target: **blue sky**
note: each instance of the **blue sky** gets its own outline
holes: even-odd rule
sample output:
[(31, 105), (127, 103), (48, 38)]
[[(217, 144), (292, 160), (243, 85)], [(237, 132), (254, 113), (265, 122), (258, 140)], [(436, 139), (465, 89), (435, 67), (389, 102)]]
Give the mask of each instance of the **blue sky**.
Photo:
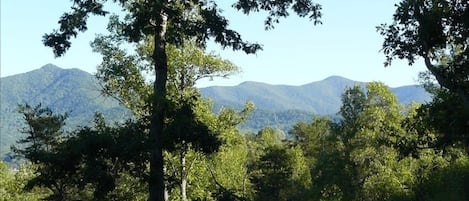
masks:
[[(241, 52), (234, 52), (230, 50), (223, 50), (215, 44), (209, 44), (208, 51), (213, 51), (241, 67), (242, 72), (228, 79), (216, 79), (212, 81), (207, 80), (200, 82), (197, 86), (222, 85), (235, 85), (245, 81), (256, 81), (277, 84), (299, 85), (324, 79), (329, 76), (336, 75), (359, 81), (381, 81), (388, 85), (393, 87), (417, 83), (418, 72), (425, 70), (421, 60), (410, 68), (405, 61), (395, 61), (391, 67), (383, 67), (384, 56), (380, 51), (383, 39), (376, 31), (375, 26), (385, 22), (390, 22), (397, 0), (319, 1), (323, 6), (323, 25), (315, 26), (307, 19), (299, 18), (293, 15), (286, 19), (281, 20), (274, 30), (265, 31), (263, 25), (264, 13), (246, 16), (230, 7), (232, 1), (223, 0), (220, 5), (224, 10), (224, 14), (230, 21), (230, 27), (240, 32), (246, 40), (263, 44), (264, 50), (254, 55), (247, 55)], [(103, 33), (108, 19), (101, 17), (91, 17), (89, 21), (89, 30), (72, 41), (72, 47), (64, 57), (54, 58), (51, 49), (43, 46), (41, 40), (44, 33), (49, 32), (58, 27), (57, 21), (64, 11), (68, 11), (71, 1), (57, 0), (26, 1), (22, 0), (2, 0), (0, 5), (1, 11), (1, 38), (0, 43), (1, 77), (22, 73), (36, 69), (48, 63), (52, 63), (64, 68), (78, 68), (91, 73), (95, 72), (96, 67), (101, 61), (100, 55), (92, 52), (89, 43), (97, 33)]]

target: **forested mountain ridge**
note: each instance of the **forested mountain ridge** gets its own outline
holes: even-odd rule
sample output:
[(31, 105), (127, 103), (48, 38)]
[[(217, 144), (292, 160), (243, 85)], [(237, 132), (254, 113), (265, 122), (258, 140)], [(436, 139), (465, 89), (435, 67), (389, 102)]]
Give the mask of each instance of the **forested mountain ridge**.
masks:
[(48, 64), (38, 69), (26, 73), (0, 78), (0, 85), (1, 89), (0, 98), (0, 116), (1, 124), (0, 128), (1, 140), (1, 154), (5, 153), (21, 134), (18, 130), (25, 126), (21, 115), (17, 112), (18, 104), (29, 104), (34, 106), (40, 103), (44, 106), (50, 107), (53, 110), (62, 113), (68, 113), (67, 123), (66, 128), (72, 129), (78, 126), (86, 125), (90, 123), (95, 112), (102, 113), (105, 117), (115, 121), (123, 118), (128, 112), (113, 99), (104, 97), (100, 93), (99, 86), (92, 75), (79, 69), (62, 69), (52, 64)]
[[(237, 86), (227, 87), (216, 86), (212, 87), (202, 88), (201, 91), (204, 96), (213, 98), (215, 104), (222, 104), (225, 106), (239, 106), (243, 105), (245, 101), (249, 100), (255, 103), (257, 109), (273, 111), (299, 110), (310, 112), (321, 115), (332, 115), (338, 112), (339, 107), (341, 103), (341, 95), (347, 87), (358, 85), (365, 87), (366, 83), (351, 80), (338, 76), (332, 76), (323, 80), (309, 83), (304, 85), (297, 86), (281, 85), (273, 85), (257, 82), (244, 82)], [(430, 100), (430, 95), (424, 89), (417, 85), (411, 85), (394, 88), (391, 88), (402, 104), (407, 104), (413, 101), (422, 103)]]
[[(67, 123), (68, 128), (89, 124), (95, 111), (102, 113), (111, 121), (122, 120), (128, 112), (113, 99), (104, 97), (100, 94), (99, 85), (92, 74), (76, 69), (63, 69), (52, 64), (48, 64), (38, 69), (25, 73), (1, 78), (0, 111), (1, 125), (0, 129), (1, 137), (1, 153), (8, 151), (10, 144), (15, 142), (20, 134), (18, 130), (24, 126), (21, 116), (17, 112), (17, 104), (26, 103), (33, 105), (41, 103), (59, 112), (69, 112), (69, 117)], [(365, 82), (356, 82), (336, 75), (323, 80), (299, 86), (273, 85), (256, 82), (245, 82), (237, 86), (225, 87), (215, 86), (200, 89), (204, 97), (209, 97), (213, 100), (215, 113), (220, 107), (228, 107), (239, 108), (248, 100), (253, 102), (257, 108), (246, 123), (240, 126), (244, 129), (254, 131), (270, 125), (286, 131), (296, 122), (310, 120), (314, 114), (321, 115), (335, 115), (341, 103), (340, 96), (347, 86), (359, 85), (364, 86)], [(429, 95), (421, 88), (417, 86), (406, 86), (392, 89), (403, 104), (412, 101), (422, 102), (430, 99)]]

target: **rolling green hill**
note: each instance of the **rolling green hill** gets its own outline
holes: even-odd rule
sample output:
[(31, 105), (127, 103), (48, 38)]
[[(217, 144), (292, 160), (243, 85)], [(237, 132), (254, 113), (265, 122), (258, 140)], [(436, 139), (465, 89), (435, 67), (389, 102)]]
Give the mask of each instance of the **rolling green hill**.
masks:
[(62, 113), (67, 112), (69, 117), (66, 123), (69, 130), (78, 126), (90, 123), (95, 112), (103, 113), (105, 117), (113, 121), (117, 121), (124, 117), (129, 112), (117, 104), (115, 100), (101, 96), (99, 90), (99, 86), (92, 75), (78, 69), (69, 69), (65, 70), (51, 64), (47, 64), (39, 69), (26, 73), (1, 78), (0, 83), (0, 119), (1, 123), (0, 130), (0, 153), (4, 153), (9, 150), (10, 145), (18, 139), (21, 134), (18, 130), (25, 126), (21, 116), (17, 111), (17, 105), (27, 103), (34, 106), (40, 103), (44, 106), (48, 106), (55, 111)]
[[(60, 113), (68, 112), (67, 129), (72, 129), (78, 126), (89, 124), (95, 112), (103, 113), (108, 121), (119, 121), (129, 116), (129, 111), (118, 105), (117, 101), (100, 95), (99, 86), (92, 75), (78, 69), (63, 69), (48, 63), (39, 69), (26, 73), (0, 78), (0, 153), (4, 155), (9, 149), (10, 145), (16, 141), (21, 135), (18, 130), (25, 126), (20, 115), (16, 112), (18, 104), (27, 103), (34, 105), (41, 103)], [(309, 121), (314, 114), (321, 115), (335, 115), (341, 103), (340, 96), (346, 87), (357, 84), (364, 86), (364, 82), (358, 82), (335, 76), (323, 80), (299, 86), (277, 85), (272, 85), (256, 82), (246, 82), (237, 86), (227, 87), (209, 87), (201, 89), (202, 94), (206, 97), (213, 99), (216, 112), (220, 107), (239, 108), (248, 100), (254, 102), (257, 108), (246, 123), (240, 126), (244, 130), (256, 131), (266, 126), (276, 127), (285, 131), (289, 129), (291, 125), (299, 121)], [(422, 88), (415, 86), (406, 86), (392, 89), (403, 104), (412, 101), (423, 102), (431, 98)]]

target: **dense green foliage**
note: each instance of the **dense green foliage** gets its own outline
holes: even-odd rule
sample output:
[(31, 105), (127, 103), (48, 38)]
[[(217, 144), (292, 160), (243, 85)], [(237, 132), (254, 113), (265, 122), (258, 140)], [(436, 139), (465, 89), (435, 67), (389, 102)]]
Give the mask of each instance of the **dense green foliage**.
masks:
[[(453, 200), (467, 200), (467, 193), (457, 190), (461, 188), (467, 189), (467, 183), (462, 180), (444, 180), (439, 174), (457, 174), (461, 177), (467, 177), (467, 169), (455, 164), (464, 164), (468, 157), (466, 151), (459, 146), (447, 145), (443, 150), (431, 146), (440, 139), (435, 130), (431, 130), (432, 126), (418, 126), (428, 121), (417, 113), (425, 107), (416, 106), (405, 108), (398, 104), (395, 96), (390, 92), (388, 88), (379, 83), (369, 83), (365, 94), (360, 87), (349, 88), (343, 95), (343, 104), (339, 113), (342, 118), (339, 122), (333, 122), (324, 118), (315, 118), (311, 124), (300, 123), (295, 126), (291, 133), (303, 149), (311, 171), (313, 187), (311, 188), (312, 200), (443, 200), (428, 195), (429, 186), (438, 185), (451, 185), (449, 194), (454, 195)], [(445, 189), (433, 190), (439, 194)]]
[[(290, 139), (280, 130), (267, 127), (255, 134), (241, 135), (235, 125), (246, 118), (244, 114), (225, 109), (215, 116), (210, 109), (210, 104), (201, 100), (194, 105), (195, 118), (201, 121), (224, 142), (216, 151), (209, 155), (198, 151), (197, 146), (189, 145), (184, 156), (187, 164), (185, 172), (181, 172), (181, 149), (166, 152), (167, 168), (167, 181), (169, 200), (180, 200), (182, 174), (186, 177), (186, 200), (466, 200), (469, 174), (469, 157), (463, 145), (463, 139), (452, 139), (453, 144), (439, 144), (447, 137), (440, 132), (441, 125), (430, 125), (432, 120), (427, 117), (425, 111), (442, 100), (435, 98), (434, 102), (424, 105), (413, 104), (406, 106), (399, 104), (393, 93), (381, 83), (368, 83), (366, 92), (359, 86), (348, 88), (342, 95), (342, 104), (337, 121), (326, 117), (314, 117), (311, 122), (299, 122), (289, 131)], [(31, 194), (20, 195), (42, 197), (54, 195), (54, 189), (43, 185), (34, 185), (36, 181), (45, 182), (39, 178), (51, 171), (57, 176), (46, 177), (51, 184), (62, 181), (66, 183), (68, 198), (84, 199), (143, 200), (147, 198), (144, 179), (148, 173), (143, 161), (148, 160), (144, 150), (145, 133), (140, 139), (137, 134), (146, 132), (137, 130), (134, 123), (108, 127), (98, 116), (94, 127), (80, 129), (69, 135), (54, 153), (36, 162), (35, 166), (26, 167), (28, 171), (42, 173), (23, 180), (12, 180), (14, 174), (6, 169), (3, 176), (11, 185), (36, 186)], [(46, 112), (41, 121), (58, 116), (38, 108), (27, 111)], [(54, 155), (60, 156), (60, 161), (53, 161)], [(58, 129), (47, 129), (53, 135)], [(79, 162), (63, 162), (69, 158)], [(13, 190), (7, 196), (16, 196)], [(51, 140), (40, 142), (46, 145)]]
[(26, 164), (19, 169), (10, 168), (6, 162), (0, 161), (0, 201), (21, 200), (29, 200), (27, 201), (39, 200), (43, 198), (47, 195), (47, 191), (39, 189), (34, 189), (29, 191), (25, 191), (24, 188), (26, 184), (34, 175), (35, 167), (30, 165), (26, 165)]
[(436, 96), (433, 103), (427, 106), (425, 113), (430, 120), (444, 136), (439, 140), (438, 145), (446, 145), (454, 143), (462, 143), (469, 148), (469, 122), (467, 116), (469, 112), (469, 27), (469, 2), (464, 0), (404, 0), (398, 4), (391, 24), (384, 24), (377, 28), (380, 34), (384, 36), (383, 51), (386, 56), (385, 65), (389, 65), (395, 58), (406, 59), (411, 65), (419, 58), (423, 58), (427, 70), (426, 83), (431, 85), (436, 81), (440, 87), (432, 88)]
[(433, 75), (440, 85), (459, 97), (466, 107), (469, 107), (469, 73), (468, 69), (469, 61), (469, 48), (467, 44), (469, 36), (469, 2), (464, 0), (404, 0), (397, 5), (396, 11), (393, 17), (394, 20), (392, 24), (384, 24), (377, 28), (385, 38), (383, 45), (383, 49), (386, 56), (386, 60), (385, 64), (389, 65), (394, 58), (408, 59), (409, 64), (413, 64), (419, 57), (423, 58), (428, 71)]

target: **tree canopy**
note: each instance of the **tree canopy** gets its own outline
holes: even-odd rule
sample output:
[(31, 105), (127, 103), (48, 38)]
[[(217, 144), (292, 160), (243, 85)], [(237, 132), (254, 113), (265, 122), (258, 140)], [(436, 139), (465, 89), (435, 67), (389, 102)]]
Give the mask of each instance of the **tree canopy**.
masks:
[(383, 24), (377, 28), (379, 33), (384, 36), (383, 51), (386, 56), (385, 66), (390, 65), (393, 60), (397, 58), (408, 60), (409, 64), (413, 64), (419, 57), (423, 58), (426, 67), (433, 75), (441, 86), (449, 90), (454, 93), (458, 94), (465, 104), (466, 108), (469, 108), (469, 49), (468, 45), (469, 31), (469, 5), (468, 1), (462, 0), (404, 0), (398, 4), (391, 24)]

